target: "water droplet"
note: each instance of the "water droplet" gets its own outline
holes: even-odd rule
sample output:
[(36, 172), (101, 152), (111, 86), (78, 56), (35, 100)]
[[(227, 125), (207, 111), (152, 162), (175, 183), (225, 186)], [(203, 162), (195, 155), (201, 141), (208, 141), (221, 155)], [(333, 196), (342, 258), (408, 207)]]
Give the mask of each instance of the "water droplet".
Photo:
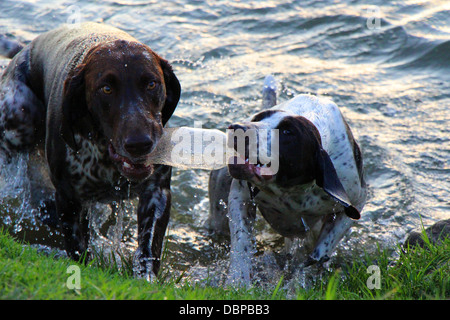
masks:
[(225, 209), (227, 209), (227, 205), (225, 201), (222, 199), (220, 199), (219, 204), (220, 205)]
[[(3, 220), (4, 224), (9, 225), (12, 223), (12, 220), (10, 216), (9, 215), (3, 218), (5, 219)], [(9, 207), (8, 210), (9, 212)]]

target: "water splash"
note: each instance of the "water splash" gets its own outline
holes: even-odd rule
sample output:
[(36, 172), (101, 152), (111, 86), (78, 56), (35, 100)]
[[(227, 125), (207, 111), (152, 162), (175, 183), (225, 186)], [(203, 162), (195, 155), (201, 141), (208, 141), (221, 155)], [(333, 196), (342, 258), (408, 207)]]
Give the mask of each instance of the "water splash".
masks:
[[(44, 200), (54, 199), (54, 189), (51, 183), (44, 160), (39, 154), (20, 153), (15, 155), (10, 159), (0, 156), (0, 226), (6, 227), (9, 232), (19, 240), (23, 240), (35, 246), (40, 250), (50, 251), (58, 248), (63, 249), (63, 240), (59, 229), (52, 228), (42, 222), (40, 208)], [(136, 201), (128, 201), (124, 200), (110, 204), (90, 203), (88, 210), (90, 225), (90, 249), (108, 256), (114, 255), (120, 269), (121, 254), (123, 256), (134, 250), (136, 245), (136, 220), (134, 212), (136, 211)]]
[(25, 220), (31, 220), (34, 225), (34, 213), (30, 205), (30, 184), (26, 174), (28, 170), (28, 162), (29, 158), (27, 154), (19, 154), (9, 160), (4, 157), (0, 157), (0, 196), (0, 208), (2, 221), (5, 226), (11, 229), (14, 234), (18, 233), (22, 231)]

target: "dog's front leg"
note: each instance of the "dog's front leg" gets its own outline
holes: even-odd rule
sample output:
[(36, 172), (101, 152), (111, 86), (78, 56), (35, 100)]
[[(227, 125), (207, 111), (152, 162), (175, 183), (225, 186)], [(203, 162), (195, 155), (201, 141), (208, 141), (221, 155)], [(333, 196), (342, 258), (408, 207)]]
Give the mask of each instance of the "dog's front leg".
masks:
[(255, 251), (254, 246), (253, 226), (256, 212), (256, 208), (252, 200), (249, 188), (246, 181), (243, 180), (233, 179), (228, 200), (229, 206), (229, 218), (231, 245), (230, 260), (230, 270), (229, 281), (231, 284), (244, 285), (250, 285), (252, 270), (252, 258)]
[(77, 261), (83, 257), (84, 261), (88, 260), (87, 252), (89, 241), (89, 222), (87, 214), (87, 209), (82, 207), (81, 202), (68, 196), (64, 192), (58, 191), (55, 194), (56, 210), (59, 220), (59, 224), (64, 237), (65, 249), (69, 257)]
[(137, 214), (138, 226), (138, 249), (136, 253), (137, 263), (137, 276), (145, 278), (149, 281), (153, 281), (155, 276), (157, 276), (160, 266), (160, 260), (163, 244), (164, 237), (170, 216), (171, 196), (170, 189), (155, 183), (150, 183), (144, 192), (140, 197)]

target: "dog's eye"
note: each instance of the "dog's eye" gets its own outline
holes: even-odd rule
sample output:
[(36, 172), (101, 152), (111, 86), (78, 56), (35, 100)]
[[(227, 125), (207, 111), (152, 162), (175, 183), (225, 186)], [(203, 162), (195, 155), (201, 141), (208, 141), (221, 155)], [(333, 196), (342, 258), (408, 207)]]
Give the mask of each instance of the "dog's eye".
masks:
[(102, 87), (102, 92), (109, 95), (110, 93), (111, 95), (112, 91), (111, 87), (110, 87), (106, 85)]
[(154, 81), (152, 81), (148, 83), (147, 88), (149, 90), (153, 90), (156, 86), (156, 82)]
[(283, 135), (290, 135), (291, 133), (291, 131), (287, 129), (283, 129), (282, 132)]

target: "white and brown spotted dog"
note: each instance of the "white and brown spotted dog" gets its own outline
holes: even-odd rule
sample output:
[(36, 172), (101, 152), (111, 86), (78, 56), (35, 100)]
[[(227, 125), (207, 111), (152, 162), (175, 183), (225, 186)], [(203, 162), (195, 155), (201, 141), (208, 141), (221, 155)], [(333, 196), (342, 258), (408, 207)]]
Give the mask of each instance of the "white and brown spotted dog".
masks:
[(89, 223), (87, 215), (87, 205), (93, 201), (110, 202), (140, 196), (137, 210), (139, 274), (150, 278), (158, 272), (163, 239), (170, 215), (171, 197), (170, 189), (171, 167), (152, 164), (148, 159), (163, 134), (163, 127), (174, 111), (180, 96), (180, 84), (170, 65), (147, 46), (119, 29), (96, 23), (86, 23), (78, 25), (66, 25), (41, 35), (23, 47), (0, 38), (0, 49), (8, 49), (7, 55), (13, 58), (0, 78), (0, 150), (7, 158), (17, 152), (34, 152), (38, 149), (44, 149), (52, 183), (55, 189), (55, 200), (45, 201), (42, 210), (47, 216), (46, 221), (59, 227), (64, 237), (66, 253), (75, 260), (87, 253), (89, 238)]
[(231, 125), (229, 129), (255, 130), (259, 132), (263, 129), (278, 129), (279, 149), (278, 167), (267, 171), (263, 176), (262, 168), (270, 168), (271, 164), (263, 165), (258, 159), (255, 164), (249, 163), (249, 149), (246, 145), (246, 155), (239, 155), (246, 160), (244, 164), (230, 163), (227, 168), (214, 171), (210, 174), (209, 190), (211, 211), (208, 223), (213, 231), (225, 233), (230, 232), (231, 244), (231, 253), (230, 280), (249, 284), (251, 280), (252, 269), (251, 258), (254, 251), (253, 225), (257, 207), (265, 219), (275, 231), (287, 238), (307, 238), (309, 243), (313, 243), (306, 265), (327, 260), (333, 250), (355, 220), (360, 218), (360, 213), (365, 203), (366, 187), (363, 176), (363, 162), (361, 152), (348, 125), (337, 106), (328, 99), (303, 94), (281, 104), (275, 105), (276, 98), (275, 89), (269, 84), (274, 79), (267, 76), (263, 93), (263, 106), (271, 107), (252, 116), (248, 121)]

